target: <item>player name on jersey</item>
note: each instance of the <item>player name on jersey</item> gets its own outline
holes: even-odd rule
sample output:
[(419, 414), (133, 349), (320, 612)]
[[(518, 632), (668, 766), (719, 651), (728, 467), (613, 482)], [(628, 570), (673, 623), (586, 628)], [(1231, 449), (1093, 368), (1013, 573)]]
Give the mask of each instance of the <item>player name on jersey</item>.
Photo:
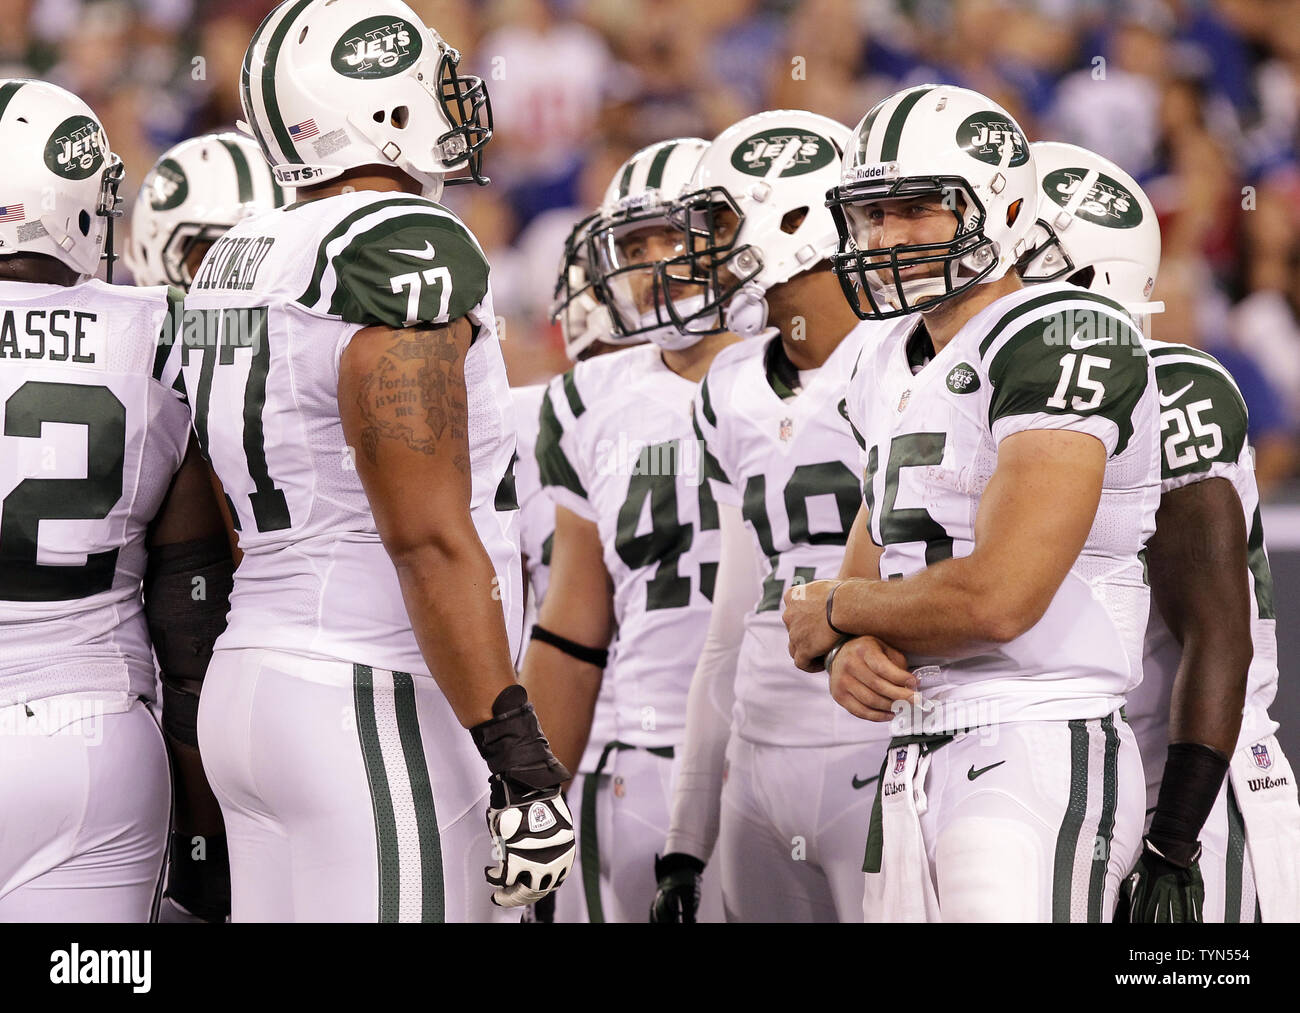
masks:
[(25, 310), (5, 309), (0, 316), (0, 359), (45, 359), (51, 361), (97, 364), (97, 351), (102, 351), (103, 331), (96, 313), (67, 309), (33, 309)]
[(267, 236), (225, 236), (218, 240), (214, 246), (205, 257), (191, 290), (200, 289), (250, 290), (255, 284), (258, 271), (275, 243), (275, 238)]

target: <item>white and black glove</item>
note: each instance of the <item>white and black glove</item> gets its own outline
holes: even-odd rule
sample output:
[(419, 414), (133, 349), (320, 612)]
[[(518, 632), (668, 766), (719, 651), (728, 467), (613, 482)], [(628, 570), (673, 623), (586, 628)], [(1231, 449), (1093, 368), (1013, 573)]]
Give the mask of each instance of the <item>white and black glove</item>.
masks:
[(559, 788), (571, 775), (552, 754), (524, 688), (516, 683), (501, 692), (493, 704), (493, 718), (469, 729), (474, 742), (489, 767), (491, 793), (487, 819), (497, 865), (485, 869), (487, 881), (495, 888), (491, 899), (500, 907), (514, 907), (536, 903), (559, 886), (567, 876), (575, 860), (576, 842), (572, 817)]

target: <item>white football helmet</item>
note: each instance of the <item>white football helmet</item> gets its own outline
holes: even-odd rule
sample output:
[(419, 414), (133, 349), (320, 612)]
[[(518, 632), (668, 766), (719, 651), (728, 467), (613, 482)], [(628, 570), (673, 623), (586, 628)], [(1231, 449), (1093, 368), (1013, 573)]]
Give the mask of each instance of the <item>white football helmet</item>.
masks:
[(255, 33), (246, 53), (241, 74), (241, 102), (246, 118), (281, 186), (295, 187), (318, 184), (365, 165), (394, 166), (421, 183), (424, 197), (439, 199), (445, 175), (467, 167), (469, 175), (444, 181), (487, 183), (481, 171), (482, 151), (492, 134), (491, 108), (482, 79), (457, 74), (460, 55), (400, 0), (375, 0), (369, 3), (333, 0), (285, 0), (270, 13)]
[(680, 256), (685, 250), (684, 238), (667, 217), (674, 201), (684, 193), (709, 142), (699, 138), (679, 138), (653, 144), (635, 153), (614, 173), (597, 213), (580, 223), (572, 235), (561, 270), (562, 293), (557, 286), (559, 316), (574, 312), (574, 320), (594, 302), (605, 311), (587, 319), (588, 325), (610, 325), (607, 343), (627, 345), (650, 341), (670, 351), (695, 345), (704, 333), (681, 330), (670, 316), (666, 291), (658, 268), (667, 258)]
[(105, 131), (93, 111), (80, 98), (57, 86), (35, 80), (0, 80), (0, 136), (4, 137), (5, 155), (0, 184), (0, 256), (29, 253), (50, 255), (78, 272), (80, 282), (96, 275), (101, 259), (107, 258), (110, 281), (113, 260), (112, 221), (121, 214), (117, 192), (125, 172), (121, 160), (111, 151)]
[(245, 218), (285, 205), (285, 192), (275, 180), (256, 142), (235, 132), (221, 132), (186, 140), (166, 151), (146, 175), (131, 216), (131, 235), (123, 257), (139, 285), (170, 285), (188, 289), (193, 279), (187, 261)]
[(1162, 312), (1164, 303), (1150, 301), (1161, 259), (1161, 234), (1154, 207), (1138, 183), (1115, 163), (1085, 148), (1061, 142), (1034, 142), (1031, 146), (1039, 180), (1038, 219), (1030, 237), (1030, 248), (1019, 261), (1020, 276), (1027, 284), (1061, 279), (1115, 299), (1137, 316)]
[[(924, 85), (895, 93), (875, 106), (856, 127), (843, 163), (840, 181), (826, 197), (839, 231), (839, 251), (832, 262), (850, 304), (861, 319), (880, 319), (908, 314), (952, 298), (976, 285), (1000, 280), (1025, 252), (1035, 221), (1037, 179), (1032, 153), (1023, 131), (1008, 113), (989, 98), (971, 90), (947, 85)], [(955, 234), (949, 241), (871, 249), (866, 204), (903, 198), (937, 198), (953, 211)], [(925, 264), (942, 264), (939, 274), (902, 279), (901, 271)]]
[(661, 267), (661, 282), (669, 293), (669, 308), (673, 323), (684, 333), (709, 333), (726, 329), (743, 337), (753, 337), (767, 326), (766, 292), (831, 257), (837, 248), (837, 229), (825, 205), (825, 193), (839, 178), (840, 164), (851, 133), (845, 125), (807, 111), (778, 110), (759, 113), (732, 125), (715, 138), (696, 170), (689, 191), (674, 206), (673, 217), (686, 233), (687, 251)]
[(594, 219), (594, 215), (579, 221), (568, 235), (558, 273), (551, 312), (551, 322), (559, 322), (567, 356), (573, 362), (580, 361), (597, 342), (608, 344), (638, 344), (639, 339), (625, 340), (614, 334), (608, 310), (596, 299), (586, 262), (586, 251), (581, 240)]

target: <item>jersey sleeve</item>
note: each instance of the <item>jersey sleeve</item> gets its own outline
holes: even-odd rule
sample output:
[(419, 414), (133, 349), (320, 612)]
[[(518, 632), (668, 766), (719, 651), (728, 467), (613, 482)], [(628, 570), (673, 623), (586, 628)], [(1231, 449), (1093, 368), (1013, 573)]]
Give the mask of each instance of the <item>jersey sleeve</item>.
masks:
[(1157, 349), (1152, 352), (1160, 399), (1161, 493), (1213, 477), (1232, 478), (1242, 466), (1241, 458), (1247, 445), (1248, 411), (1241, 394), (1230, 375), (1213, 357), (1190, 350), (1169, 354)]
[(1099, 300), (1081, 309), (1077, 303), (1031, 317), (1030, 322), (984, 343), (981, 352), (990, 385), (988, 420), (996, 443), (1018, 432), (1040, 429), (1067, 430), (1092, 434), (1104, 444), (1108, 457), (1124, 452), (1133, 434), (1133, 415), (1148, 385), (1148, 355), (1130, 319), (1117, 304)]
[(443, 324), (468, 315), (487, 297), (489, 266), (480, 246), (463, 224), (445, 209), (431, 202), (397, 205), (376, 211), (369, 225), (350, 239), (342, 249), (326, 257), (321, 277), (299, 301), (311, 309), (361, 326), (382, 325), (395, 328), (424, 324)]
[(184, 403), (188, 404), (188, 397), (184, 386), (182, 370), (185, 317), (184, 294), (180, 289), (168, 287), (166, 291), (166, 308), (163, 313), (157, 338), (152, 370), (153, 379), (169, 390)]
[(742, 501), (741, 492), (734, 483), (724, 464), (723, 441), (718, 428), (718, 419), (713, 406), (709, 378), (707, 374), (699, 386), (692, 403), (692, 418), (694, 430), (700, 451), (704, 480), (711, 489), (715, 502), (739, 507)]
[(535, 452), (540, 482), (557, 506), (561, 506), (588, 520), (597, 521), (596, 512), (589, 499), (586, 479), (578, 470), (584, 466), (584, 457), (578, 450), (577, 423), (585, 411), (573, 370), (551, 381), (542, 399), (539, 420), (539, 428)]

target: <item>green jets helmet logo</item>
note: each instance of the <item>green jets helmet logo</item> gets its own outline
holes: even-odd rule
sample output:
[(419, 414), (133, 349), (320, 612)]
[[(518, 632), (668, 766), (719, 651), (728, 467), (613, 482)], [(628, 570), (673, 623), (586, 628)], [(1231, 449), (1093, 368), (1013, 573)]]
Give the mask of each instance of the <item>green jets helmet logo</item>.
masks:
[(796, 176), (815, 171), (829, 164), (837, 156), (834, 147), (826, 138), (814, 133), (776, 128), (755, 134), (743, 140), (733, 151), (730, 162), (734, 168), (747, 174), (760, 177), (766, 176), (774, 164), (793, 143), (798, 144), (789, 163), (781, 172), (779, 178)]
[(980, 385), (979, 377), (973, 367), (965, 362), (961, 362), (950, 371), (946, 378), (947, 387), (954, 394), (964, 394), (971, 393), (979, 389)]
[(64, 120), (55, 130), (46, 144), (44, 155), (47, 166), (52, 172), (67, 179), (76, 180), (86, 179), (104, 165), (104, 138), (101, 126), (92, 118), (82, 115), (74, 115)]
[(419, 30), (407, 21), (389, 16), (376, 16), (364, 20), (355, 25), (340, 38), (332, 53), (331, 62), (335, 70), (343, 76), (359, 79), (378, 79), (394, 76), (414, 64), (421, 55), (423, 44)]
[(181, 165), (172, 159), (164, 159), (155, 168), (145, 187), (151, 208), (156, 211), (165, 211), (177, 208), (185, 201), (188, 195), (188, 180)]
[[(1087, 195), (1075, 212), (1078, 217), (1102, 226), (1120, 229), (1134, 228), (1143, 221), (1143, 211), (1138, 201), (1126, 186), (1105, 174), (1098, 173)], [(1072, 167), (1053, 170), (1043, 178), (1043, 192), (1055, 203), (1064, 208), (1069, 203), (1088, 174), (1085, 168)]]
[(974, 158), (991, 165), (1001, 165), (1004, 149), (1009, 143), (1013, 149), (1009, 164), (1012, 168), (1026, 164), (1029, 157), (1028, 142), (1016, 125), (1001, 113), (986, 111), (967, 117), (958, 128), (956, 139), (960, 147)]

